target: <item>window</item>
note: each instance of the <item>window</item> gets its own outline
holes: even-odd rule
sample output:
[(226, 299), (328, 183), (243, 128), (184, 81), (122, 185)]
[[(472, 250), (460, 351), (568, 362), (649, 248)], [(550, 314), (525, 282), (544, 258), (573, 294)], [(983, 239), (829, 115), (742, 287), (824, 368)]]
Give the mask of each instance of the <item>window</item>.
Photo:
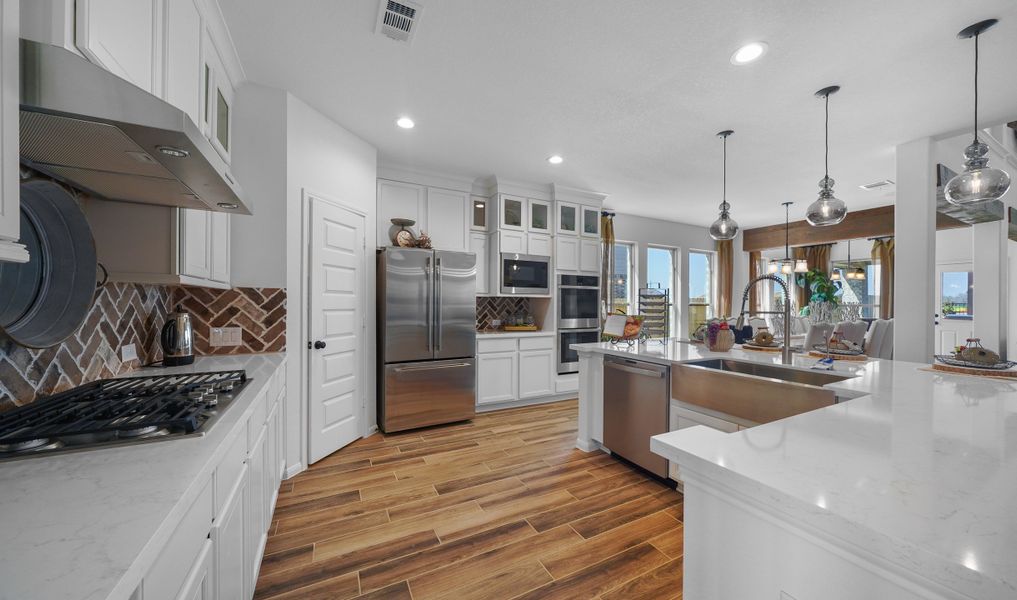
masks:
[(973, 271), (943, 271), (941, 277), (941, 287), (940, 310), (944, 318), (953, 319), (969, 319), (973, 317)]
[(647, 272), (647, 288), (657, 288), (667, 291), (669, 299), (668, 312), (669, 326), (668, 337), (677, 337), (677, 324), (679, 316), (676, 312), (675, 294), (677, 289), (676, 282), (676, 259), (677, 251), (673, 248), (657, 247), (649, 246), (647, 250), (646, 268)]
[(614, 247), (614, 263), (611, 281), (613, 288), (613, 300), (612, 313), (635, 314), (632, 305), (632, 299), (634, 295), (635, 276), (634, 259), (634, 244), (617, 242)]
[[(832, 273), (840, 273), (839, 290), (836, 295), (841, 303), (861, 305), (861, 317), (867, 319), (878, 319), (880, 302), (880, 265), (869, 260), (852, 260), (850, 265), (846, 262), (833, 262), (831, 266)], [(849, 278), (849, 274), (857, 272), (861, 268), (865, 275), (864, 279)]]
[(689, 286), (689, 332), (695, 331), (696, 328), (714, 315), (715, 282), (714, 277), (714, 253), (701, 251), (689, 251), (689, 270), (688, 274)]

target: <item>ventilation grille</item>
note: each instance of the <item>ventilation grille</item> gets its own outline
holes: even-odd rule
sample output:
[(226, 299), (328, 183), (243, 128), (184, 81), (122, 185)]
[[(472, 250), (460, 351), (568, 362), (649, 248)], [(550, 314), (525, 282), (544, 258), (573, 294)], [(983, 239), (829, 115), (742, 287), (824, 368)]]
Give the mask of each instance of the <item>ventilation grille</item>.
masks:
[(866, 191), (873, 191), (882, 188), (891, 187), (894, 185), (894, 181), (887, 179), (882, 180), (858, 186), (862, 189)]
[(410, 2), (397, 2), (393, 0), (381, 0), (379, 15), (377, 26), (377, 32), (395, 40), (408, 43), (412, 41), (418, 25), (422, 10), (420, 5)]

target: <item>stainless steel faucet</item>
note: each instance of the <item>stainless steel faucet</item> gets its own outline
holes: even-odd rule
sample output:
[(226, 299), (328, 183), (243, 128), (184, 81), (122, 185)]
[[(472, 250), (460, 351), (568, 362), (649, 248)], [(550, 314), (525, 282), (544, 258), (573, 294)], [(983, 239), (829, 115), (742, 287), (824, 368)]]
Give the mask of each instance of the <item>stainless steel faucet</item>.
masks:
[[(740, 312), (736, 324), (736, 328), (741, 329), (745, 324), (744, 317), (748, 315), (783, 314), (784, 319), (783, 328), (782, 364), (788, 365), (792, 364), (791, 341), (791, 300), (788, 286), (784, 280), (772, 274), (757, 276), (747, 284), (744, 290)], [(752, 286), (759, 282), (770, 280), (780, 285), (784, 293), (785, 300), (783, 313), (776, 311), (758, 311), (750, 314), (745, 308)]]

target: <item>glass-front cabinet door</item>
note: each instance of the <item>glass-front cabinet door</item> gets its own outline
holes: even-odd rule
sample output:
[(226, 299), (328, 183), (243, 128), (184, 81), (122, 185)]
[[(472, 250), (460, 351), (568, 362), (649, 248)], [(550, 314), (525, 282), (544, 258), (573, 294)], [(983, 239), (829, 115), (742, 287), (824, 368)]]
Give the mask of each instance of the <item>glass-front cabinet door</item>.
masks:
[(477, 196), (471, 196), (470, 198), (471, 230), (487, 231), (487, 218), (488, 198)]
[(502, 194), (500, 197), (500, 227), (504, 229), (512, 229), (521, 231), (525, 231), (525, 219), (527, 203), (525, 198)]
[(535, 199), (528, 199), (529, 210), (528, 215), (528, 231), (532, 233), (543, 233), (547, 234), (551, 233), (550, 222), (550, 217), (551, 211), (549, 202)]
[(566, 234), (577, 235), (579, 232), (579, 205), (560, 201), (556, 203), (558, 216), (557, 223), (557, 232), (560, 234)]
[(600, 211), (594, 207), (582, 206), (582, 235), (592, 237), (600, 237)]

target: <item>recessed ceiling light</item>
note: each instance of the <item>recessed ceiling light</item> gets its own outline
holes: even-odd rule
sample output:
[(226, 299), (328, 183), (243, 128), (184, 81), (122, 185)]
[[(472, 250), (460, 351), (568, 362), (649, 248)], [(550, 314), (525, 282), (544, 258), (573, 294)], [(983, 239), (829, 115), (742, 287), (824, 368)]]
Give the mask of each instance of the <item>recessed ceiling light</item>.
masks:
[(408, 117), (400, 117), (396, 122), (397, 126), (404, 129), (412, 129), (415, 125), (414, 121)]
[(547, 161), (551, 164), (555, 164), (553, 165), (561, 164), (564, 160), (562, 156), (558, 155), (553, 155), (549, 157), (548, 156)]
[(768, 45), (764, 42), (752, 42), (741, 47), (731, 56), (731, 63), (735, 65), (744, 65), (757, 60), (763, 56), (768, 51)]

